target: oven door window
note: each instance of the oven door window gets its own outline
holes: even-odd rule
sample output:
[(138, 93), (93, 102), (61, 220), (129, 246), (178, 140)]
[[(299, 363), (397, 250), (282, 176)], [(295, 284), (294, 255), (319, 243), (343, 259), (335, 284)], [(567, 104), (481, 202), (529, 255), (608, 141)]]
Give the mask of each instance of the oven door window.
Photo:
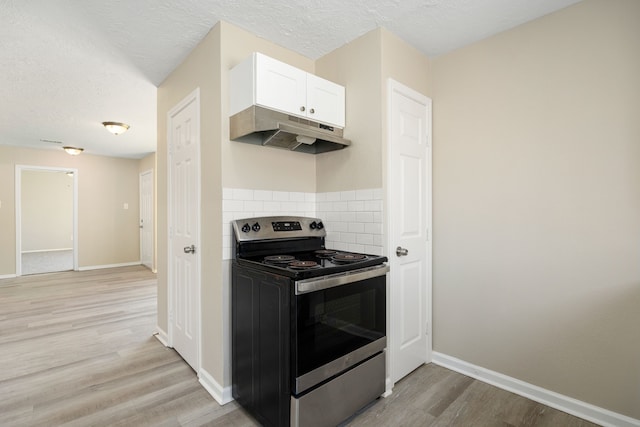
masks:
[(386, 280), (385, 275), (306, 294), (296, 296), (296, 344), (294, 348), (295, 370), (298, 377), (345, 355), (385, 336), (386, 330)]

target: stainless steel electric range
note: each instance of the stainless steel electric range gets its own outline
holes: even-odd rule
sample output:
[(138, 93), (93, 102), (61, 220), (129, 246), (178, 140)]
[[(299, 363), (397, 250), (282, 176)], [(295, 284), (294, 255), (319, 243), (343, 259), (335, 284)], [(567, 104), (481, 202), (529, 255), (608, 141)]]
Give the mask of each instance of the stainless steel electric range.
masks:
[(324, 426), (337, 425), (381, 395), (385, 389), (386, 323), (386, 257), (335, 250), (325, 247), (326, 232), (322, 221), (316, 218), (280, 216), (234, 220), (235, 255), (232, 264), (232, 392), (235, 399), (264, 426)]

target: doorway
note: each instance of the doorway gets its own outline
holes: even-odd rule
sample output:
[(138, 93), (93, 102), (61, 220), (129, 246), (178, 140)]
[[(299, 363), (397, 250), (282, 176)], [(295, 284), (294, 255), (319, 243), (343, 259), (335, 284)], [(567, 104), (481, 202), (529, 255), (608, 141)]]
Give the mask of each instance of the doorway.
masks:
[(78, 174), (77, 169), (16, 165), (15, 189), (16, 199), (16, 276), (74, 270), (78, 269), (77, 244), (77, 182)]

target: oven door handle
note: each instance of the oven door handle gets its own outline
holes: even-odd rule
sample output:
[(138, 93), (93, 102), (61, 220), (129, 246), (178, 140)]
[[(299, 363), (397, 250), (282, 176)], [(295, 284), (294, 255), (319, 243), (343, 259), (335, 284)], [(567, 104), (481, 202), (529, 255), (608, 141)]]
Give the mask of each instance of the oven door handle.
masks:
[(297, 281), (295, 283), (295, 294), (299, 295), (348, 284), (361, 281), (380, 276), (385, 275), (390, 269), (388, 265), (384, 264), (376, 266), (358, 270), (315, 278)]

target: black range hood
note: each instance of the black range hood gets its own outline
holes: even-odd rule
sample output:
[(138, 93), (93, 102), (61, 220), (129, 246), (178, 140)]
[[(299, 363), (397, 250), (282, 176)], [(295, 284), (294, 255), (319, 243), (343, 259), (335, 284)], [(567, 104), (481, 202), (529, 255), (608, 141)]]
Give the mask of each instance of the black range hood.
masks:
[(343, 130), (262, 107), (254, 105), (230, 117), (230, 139), (237, 141), (301, 152), (315, 154), (342, 149), (351, 144), (350, 140), (343, 138)]

